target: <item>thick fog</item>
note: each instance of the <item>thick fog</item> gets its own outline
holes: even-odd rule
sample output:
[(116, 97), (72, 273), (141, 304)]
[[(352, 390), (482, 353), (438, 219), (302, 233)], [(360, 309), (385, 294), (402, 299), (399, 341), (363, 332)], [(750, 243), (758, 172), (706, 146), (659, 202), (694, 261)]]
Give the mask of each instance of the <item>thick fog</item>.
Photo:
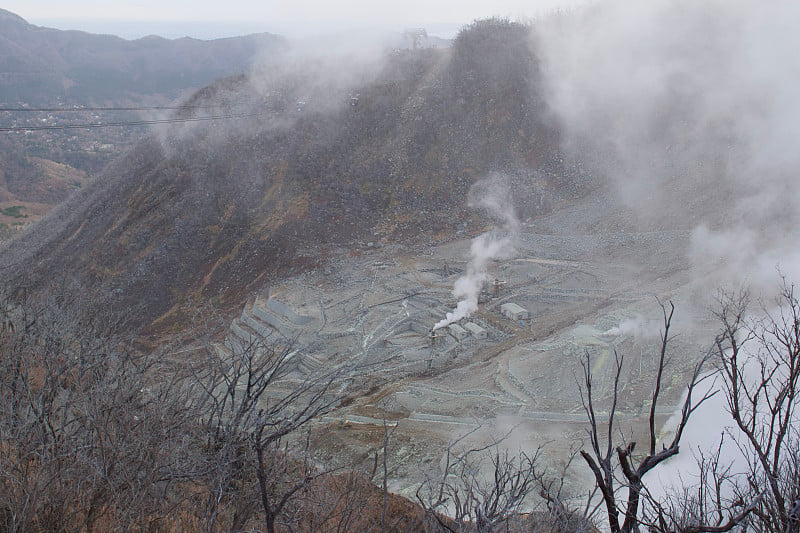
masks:
[[(648, 2), (609, 1), (547, 21), (536, 28), (536, 45), (545, 66), (548, 103), (564, 132), (565, 150), (588, 164), (596, 175), (607, 180), (625, 204), (634, 209), (641, 229), (687, 229), (692, 233), (688, 249), (675, 251), (689, 257), (696, 291), (710, 297), (718, 287), (734, 291), (746, 285), (753, 293), (755, 314), (760, 297), (769, 311), (772, 294), (780, 287), (779, 273), (792, 282), (800, 280), (797, 175), (800, 165), (800, 69), (795, 55), (800, 47), (800, 5), (788, 2), (656, 0)], [(665, 484), (651, 489), (661, 495), (677, 482), (692, 484), (697, 480), (692, 468), (701, 452), (707, 454), (725, 434), (722, 456), (735, 472), (744, 469), (722, 397), (717, 396), (695, 414), (684, 435), (681, 455), (651, 475)]]
[(680, 227), (694, 230), (689, 255), (705, 288), (746, 283), (759, 289), (776, 286), (776, 267), (793, 279), (800, 279), (800, 260), (794, 244), (798, 238), (796, 177), (800, 159), (798, 147), (800, 70), (794, 57), (800, 44), (800, 6), (788, 2), (658, 0), (647, 2), (606, 1), (538, 24), (536, 44), (544, 64), (549, 106), (563, 128), (565, 148), (614, 185), (624, 201), (638, 211), (643, 227)]

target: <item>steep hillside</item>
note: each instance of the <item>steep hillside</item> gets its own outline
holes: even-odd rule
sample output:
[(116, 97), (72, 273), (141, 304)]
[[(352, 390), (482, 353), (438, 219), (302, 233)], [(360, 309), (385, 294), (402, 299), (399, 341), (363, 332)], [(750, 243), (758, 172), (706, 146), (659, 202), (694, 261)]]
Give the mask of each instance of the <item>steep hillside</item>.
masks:
[(463, 30), (451, 50), (394, 51), (369, 68), (332, 74), (317, 62), (221, 80), (194, 95), (187, 103), (250, 109), (249, 116), (224, 125), (198, 123), (162, 130), (111, 166), (104, 176), (4, 250), (0, 260), (6, 283), (38, 290), (67, 276), (95, 295), (138, 310), (141, 323), (168, 325), (188, 298), (213, 298), (223, 303), (238, 304), (245, 295), (286, 273), (321, 263), (342, 243), (418, 243), (486, 223), (481, 219), (471, 220), (465, 204), (470, 184), (491, 172), (504, 172), (517, 186), (516, 208), (523, 217), (542, 212), (565, 196), (579, 194), (587, 185), (558, 155), (558, 133), (547, 123), (545, 109), (538, 95), (538, 66), (524, 27), (501, 21), (484, 21)]

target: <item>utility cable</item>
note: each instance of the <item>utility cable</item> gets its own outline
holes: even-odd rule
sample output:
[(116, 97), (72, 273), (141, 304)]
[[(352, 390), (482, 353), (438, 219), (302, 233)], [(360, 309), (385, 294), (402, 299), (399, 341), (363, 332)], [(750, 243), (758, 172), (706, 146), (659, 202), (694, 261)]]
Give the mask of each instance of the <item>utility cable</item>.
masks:
[(222, 120), (260, 116), (266, 113), (233, 113), (231, 114), (217, 115), (197, 117), (175, 118), (152, 120), (126, 121), (112, 122), (53, 125), (0, 127), (0, 132), (14, 132), (55, 130), (86, 129), (111, 127), (134, 126), (193, 122)]
[(120, 107), (84, 107), (70, 108), (60, 107), (40, 108), (18, 107), (13, 108), (9, 107), (0, 107), (0, 112), (70, 112), (93, 111), (141, 111), (164, 110), (184, 110), (207, 109), (214, 109), (224, 107), (220, 105), (180, 105), (178, 106), (142, 106)]

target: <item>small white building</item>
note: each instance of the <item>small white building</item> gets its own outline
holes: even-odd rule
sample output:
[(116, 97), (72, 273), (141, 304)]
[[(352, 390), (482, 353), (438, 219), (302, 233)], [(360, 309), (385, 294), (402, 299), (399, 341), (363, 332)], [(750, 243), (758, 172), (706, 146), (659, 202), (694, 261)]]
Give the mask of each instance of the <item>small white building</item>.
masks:
[(464, 328), (466, 329), (473, 338), (480, 339), (487, 339), (487, 331), (474, 322), (470, 322), (465, 324)]
[(457, 324), (452, 324), (448, 326), (448, 331), (455, 339), (460, 341), (467, 337), (468, 333), (464, 328)]
[(529, 319), (530, 315), (528, 310), (514, 303), (506, 303), (501, 305), (501, 313), (506, 317), (511, 320), (516, 320), (514, 321)]

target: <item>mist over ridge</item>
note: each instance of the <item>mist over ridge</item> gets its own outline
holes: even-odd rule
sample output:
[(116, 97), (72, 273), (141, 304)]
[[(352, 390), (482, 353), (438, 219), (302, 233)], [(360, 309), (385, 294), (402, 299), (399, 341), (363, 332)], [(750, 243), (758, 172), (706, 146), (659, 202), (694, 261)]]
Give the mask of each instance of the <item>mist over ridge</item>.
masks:
[(693, 228), (693, 238), (688, 253), (699, 278), (708, 277), (697, 290), (713, 290), (715, 285), (737, 286), (748, 282), (756, 290), (775, 289), (777, 267), (791, 279), (797, 279), (800, 269), (796, 252), (798, 199), (795, 183), (798, 167), (798, 104), (795, 95), (800, 84), (800, 76), (792, 56), (800, 41), (794, 29), (800, 18), (800, 9), (791, 3), (742, 1), (726, 2), (657, 1), (637, 4), (615, 1), (598, 3), (535, 28), (537, 48), (542, 59), (548, 104), (561, 124), (567, 152), (582, 158), (596, 176), (613, 183), (623, 201), (639, 213), (641, 223), (662, 227)]
[[(356, 237), (391, 242), (395, 238), (417, 238), (429, 231), (452, 231), (465, 221), (480, 224), (480, 217), (465, 205), (471, 184), (493, 172), (508, 174), (522, 220), (542, 214), (558, 202), (611, 186), (617, 198), (598, 230), (628, 231), (637, 226), (692, 231), (691, 246), (672, 253), (693, 263), (703, 289), (749, 281), (763, 288), (773, 283), (776, 266), (791, 276), (797, 263), (792, 243), (797, 236), (793, 180), (796, 107), (790, 97), (799, 79), (788, 57), (797, 38), (789, 30), (798, 10), (790, 6), (760, 6), (754, 2), (704, 3), (658, 1), (636, 6), (610, 1), (547, 17), (529, 26), (499, 20), (478, 22), (462, 30), (450, 49), (395, 50), (355, 43), (325, 50), (290, 52), (283, 63), (271, 54), (256, 62), (247, 75), (220, 81), (185, 100), (190, 105), (220, 105), (225, 111), (251, 114), (250, 118), (208, 127), (202, 123), (163, 127), (155, 133), (159, 144), (145, 143), (110, 170), (107, 182), (79, 195), (86, 201), (119, 179), (123, 191), (142, 179), (137, 195), (145, 194), (156, 220), (167, 210), (206, 244), (230, 251), (232, 242), (265, 226), (301, 247)], [(263, 252), (252, 250), (237, 256), (250, 274), (234, 276), (249, 286), (266, 265)], [(141, 242), (140, 250), (155, 249), (145, 226), (130, 226), (124, 251), (138, 257), (129, 244)], [(217, 260), (195, 248), (189, 270), (215, 276)], [(138, 258), (138, 265), (173, 261), (165, 254)], [(103, 210), (97, 216), (119, 232), (113, 210)], [(396, 221), (420, 209), (427, 214), (412, 225)], [(160, 238), (190, 242), (161, 227)], [(271, 240), (262, 236), (249, 244), (258, 247)], [(156, 193), (164, 185), (177, 196)], [(219, 226), (216, 237), (201, 229)], [(182, 205), (196, 207), (181, 217)], [(109, 271), (130, 271), (120, 263)], [(140, 218), (133, 210), (123, 220)], [(278, 213), (295, 213), (288, 220)]]
[[(800, 384), (800, 309), (791, 284), (800, 277), (797, 175), (800, 170), (800, 69), (796, 68), (800, 7), (773, 2), (660, 0), (639, 4), (610, 0), (520, 23), (499, 17), (471, 22), (446, 48), (433, 45), (412, 29), (401, 44), (374, 34), (260, 49), (245, 72), (221, 78), (157, 112), (165, 120), (44, 218), (0, 246), (0, 275), (5, 293), (2, 342), (29, 328), (20, 309), (34, 302), (60, 318), (42, 325), (43, 362), (62, 322), (79, 331), (106, 322), (125, 329), (127, 349), (154, 358), (152, 379), (171, 398), (164, 374), (189, 379), (184, 395), (200, 391), (198, 410), (181, 422), (176, 454), (167, 457), (166, 472), (196, 431), (197, 458), (214, 449), (202, 413), (211, 402), (220, 407), (216, 430), (236, 418), (232, 432), (216, 431), (225, 466), (239, 470), (219, 483), (238, 505), (236, 479), (253, 494), (265, 490), (260, 430), (294, 421), (291, 409), (226, 416), (227, 399), (250, 391), (250, 374), (225, 375), (266, 356), (279, 363), (251, 404), (255, 410), (286, 393), (291, 404), (308, 383), (324, 385), (311, 397), (331, 401), (307, 419), (309, 432), (291, 443), (320, 465), (372, 472), (364, 482), (413, 499), (443, 469), (441, 489), (456, 477), (447, 471), (453, 458), (469, 485), (510, 457), (513, 472), (528, 452), (558, 468), (583, 455), (582, 472), (561, 470), (561, 486), (584, 509), (583, 489), (616, 484), (608, 501), (631, 489), (641, 490), (644, 474), (623, 464), (662, 465), (641, 495), (653, 504), (718, 435), (735, 436), (726, 412), (723, 372), (713, 384), (699, 361), (732, 365), (732, 386), (762, 382), (756, 393), (791, 402), (782, 421), (791, 431), (790, 454), (798, 448), (796, 382)], [(160, 396), (137, 381), (129, 396), (160, 409)], [(519, 499), (511, 513), (523, 528), (537, 517)], [(717, 449), (724, 459), (750, 452), (744, 440)], [(694, 412), (686, 390), (703, 396), (723, 392)], [(247, 452), (261, 469), (257, 480), (238, 462)], [(80, 342), (62, 342), (64, 365), (83, 363), (69, 351)], [(788, 484), (794, 498), (799, 464), (795, 453)], [(470, 464), (467, 456), (490, 449), (498, 455)], [(743, 486), (752, 493), (765, 478), (744, 476)], [(738, 375), (736, 342), (749, 343)], [(785, 373), (793, 380), (788, 394), (776, 392)], [(20, 216), (22, 206), (1, 207), (2, 216)], [(452, 510), (441, 496), (426, 509)], [(98, 368), (114, 370), (97, 349)], [(55, 370), (55, 387), (71, 373)], [(133, 423), (158, 418), (131, 413)], [(794, 371), (784, 373), (786, 350)], [(742, 507), (733, 498), (727, 514)], [(174, 403), (183, 413), (186, 397)]]
[[(231, 303), (280, 273), (294, 272), (324, 260), (326, 247), (369, 240), (386, 244), (439, 239), (483, 221), (466, 210), (465, 199), (473, 182), (493, 171), (507, 173), (517, 194), (521, 217), (534, 215), (587, 185), (584, 175), (568, 167), (558, 158), (558, 133), (549, 125), (538, 90), (538, 68), (526, 27), (504, 20), (481, 21), (462, 31), (451, 49), (378, 49), (354, 46), (314, 54), (302, 53), (286, 64), (256, 64), (249, 74), (220, 80), (184, 101), (189, 106), (215, 106), (220, 112), (246, 115), (239, 119), (209, 126), (201, 122), (168, 125), (108, 168), (105, 177), (83, 190), (24, 238), (11, 243), (3, 257), (4, 268), (29, 286), (39, 286), (58, 265), (69, 263), (78, 284), (144, 308), (145, 323), (168, 312), (187, 296), (220, 298)], [(35, 269), (19, 268), (36, 257)], [(178, 111), (178, 119), (200, 112)]]
[[(791, 276), (798, 267), (793, 242), (798, 237), (795, 223), (796, 109), (792, 96), (799, 80), (789, 57), (798, 39), (791, 30), (796, 7), (743, 1), (702, 3), (657, 1), (635, 6), (612, 0), (548, 16), (528, 26), (500, 20), (478, 22), (462, 30), (450, 49), (393, 50), (375, 41), (328, 43), (326, 48), (262, 54), (245, 76), (219, 81), (186, 100), (189, 105), (220, 105), (225, 111), (252, 115), (233, 122), (208, 127), (203, 123), (163, 127), (156, 131), (161, 157), (147, 143), (135, 151), (160, 167), (177, 165), (192, 185), (213, 192), (217, 206), (200, 211), (236, 218), (239, 232), (259, 221), (278, 190), (292, 191), (295, 216), (323, 243), (335, 234), (353, 236), (348, 217), (376, 223), (384, 214), (422, 209), (441, 219), (426, 226), (452, 229), (478, 214), (466, 207), (469, 186), (493, 171), (508, 174), (524, 206), (522, 219), (543, 213), (558, 199), (579, 198), (591, 189), (611, 187), (616, 194), (601, 230), (630, 230), (635, 227), (692, 231), (689, 247), (673, 252), (695, 266), (699, 289), (749, 282), (762, 289), (771, 285), (776, 268)], [(140, 180), (146, 174), (166, 179), (163, 171), (127, 164), (109, 172)], [(333, 214), (347, 224), (342, 229), (320, 222)], [(285, 225), (280, 216), (271, 216), (273, 229)]]

